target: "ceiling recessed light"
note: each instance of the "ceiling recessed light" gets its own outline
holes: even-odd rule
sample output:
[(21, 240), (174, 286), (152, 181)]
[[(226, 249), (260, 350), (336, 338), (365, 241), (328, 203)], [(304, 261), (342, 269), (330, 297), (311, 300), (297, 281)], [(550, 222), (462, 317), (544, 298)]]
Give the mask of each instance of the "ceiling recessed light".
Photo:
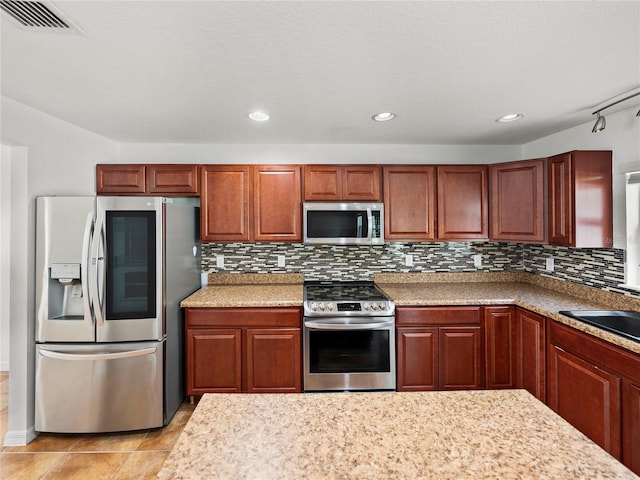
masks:
[(507, 114), (500, 117), (495, 120), (498, 122), (503, 123), (507, 123), (515, 121), (522, 119), (524, 115), (520, 113), (513, 113), (511, 114)]
[(262, 112), (256, 111), (258, 112), (252, 112), (248, 114), (249, 118), (255, 121), (261, 122), (269, 120), (269, 115), (263, 112)]
[(385, 122), (391, 120), (395, 118), (396, 114), (392, 112), (381, 112), (372, 116), (372, 120), (379, 122)]

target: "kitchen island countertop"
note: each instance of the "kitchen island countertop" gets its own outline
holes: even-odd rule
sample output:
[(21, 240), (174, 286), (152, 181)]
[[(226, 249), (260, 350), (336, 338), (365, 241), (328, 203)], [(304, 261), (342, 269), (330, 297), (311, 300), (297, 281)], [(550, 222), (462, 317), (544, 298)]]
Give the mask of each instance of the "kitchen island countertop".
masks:
[(489, 391), (324, 393), (320, 394), (245, 394), (241, 395), (205, 394), (201, 400), (158, 476), (159, 480), (180, 479), (307, 479), (467, 479), (562, 478), (634, 479), (639, 478), (525, 390), (494, 390)]

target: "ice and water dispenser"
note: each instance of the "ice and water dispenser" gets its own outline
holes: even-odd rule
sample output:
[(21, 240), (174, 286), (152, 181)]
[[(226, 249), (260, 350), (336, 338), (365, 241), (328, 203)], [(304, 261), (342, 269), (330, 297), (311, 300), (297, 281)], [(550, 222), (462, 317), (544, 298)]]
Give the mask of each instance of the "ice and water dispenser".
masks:
[(49, 300), (49, 318), (63, 320), (82, 320), (84, 315), (83, 308), (83, 290), (81, 280), (81, 265), (78, 263), (55, 263), (50, 265), (49, 272), (48, 296)]

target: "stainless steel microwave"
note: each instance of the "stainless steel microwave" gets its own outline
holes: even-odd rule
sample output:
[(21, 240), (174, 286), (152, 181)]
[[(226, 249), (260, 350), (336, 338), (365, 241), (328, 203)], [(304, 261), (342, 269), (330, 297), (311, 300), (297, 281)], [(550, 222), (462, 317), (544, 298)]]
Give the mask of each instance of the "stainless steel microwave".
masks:
[(303, 207), (303, 227), (305, 244), (345, 244), (380, 245), (384, 243), (384, 203), (330, 202), (304, 202)]

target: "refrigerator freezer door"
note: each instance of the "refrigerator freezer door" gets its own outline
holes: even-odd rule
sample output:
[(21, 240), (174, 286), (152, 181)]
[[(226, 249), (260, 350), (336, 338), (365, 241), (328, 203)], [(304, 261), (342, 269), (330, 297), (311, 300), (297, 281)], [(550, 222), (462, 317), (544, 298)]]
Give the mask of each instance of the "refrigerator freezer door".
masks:
[(124, 431), (159, 427), (163, 425), (163, 375), (164, 341), (122, 344), (88, 345), (36, 345), (36, 382), (35, 430), (43, 432), (72, 433), (90, 433)]
[(165, 333), (163, 326), (163, 305), (164, 199), (157, 197), (98, 197), (95, 228), (90, 254), (89, 282), (96, 320), (96, 342), (142, 341), (163, 339)]
[(94, 221), (95, 197), (37, 197), (36, 205), (36, 342), (95, 342), (95, 326), (92, 314), (87, 281), (89, 244)]

